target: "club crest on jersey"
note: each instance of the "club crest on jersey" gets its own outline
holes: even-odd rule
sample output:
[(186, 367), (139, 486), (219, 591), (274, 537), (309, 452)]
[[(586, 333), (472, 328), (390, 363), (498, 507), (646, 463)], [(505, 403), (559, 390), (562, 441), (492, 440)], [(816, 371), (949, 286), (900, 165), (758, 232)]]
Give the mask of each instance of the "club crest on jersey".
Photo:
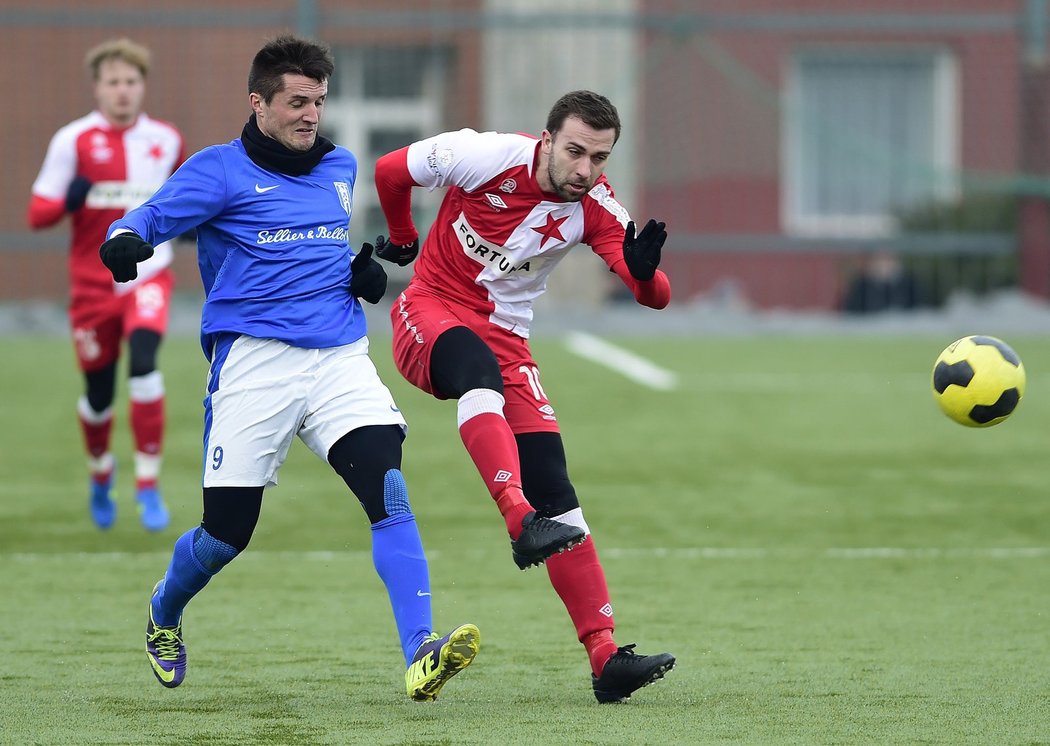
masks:
[(517, 183), (515, 179), (511, 178), (507, 178), (500, 184), (499, 190), (505, 193), (511, 193), (515, 191), (517, 187)]
[(454, 153), (452, 149), (447, 147), (439, 149), (436, 143), (432, 145), (431, 150), (426, 159), (428, 169), (436, 176), (440, 177), (443, 170), (448, 168), (452, 163), (454, 159)]
[(349, 217), (351, 213), (351, 196), (349, 186), (344, 182), (333, 182), (337, 192), (340, 202)]
[(507, 276), (514, 273), (523, 272), (530, 272), (532, 268), (529, 259), (519, 265), (515, 265), (513, 259), (506, 247), (487, 243), (467, 222), (465, 216), (461, 213), (453, 225), (455, 234), (460, 243), (465, 254), (472, 259), (490, 270), (499, 276)]

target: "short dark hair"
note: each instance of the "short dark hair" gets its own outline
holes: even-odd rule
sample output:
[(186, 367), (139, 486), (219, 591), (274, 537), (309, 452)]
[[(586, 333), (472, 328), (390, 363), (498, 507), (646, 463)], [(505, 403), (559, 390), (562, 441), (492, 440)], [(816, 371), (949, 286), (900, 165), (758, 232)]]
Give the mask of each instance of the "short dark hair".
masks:
[(330, 49), (327, 45), (290, 34), (285, 34), (270, 40), (257, 53), (253, 59), (248, 78), (248, 92), (259, 94), (266, 103), (270, 103), (275, 95), (284, 88), (283, 74), (297, 74), (319, 81), (325, 81), (329, 79), (334, 70), (334, 60)]
[(546, 126), (547, 131), (554, 135), (562, 126), (568, 117), (577, 117), (585, 124), (596, 130), (615, 129), (614, 143), (618, 140), (621, 132), (621, 122), (616, 108), (606, 97), (588, 90), (577, 90), (565, 94), (556, 101), (549, 113)]

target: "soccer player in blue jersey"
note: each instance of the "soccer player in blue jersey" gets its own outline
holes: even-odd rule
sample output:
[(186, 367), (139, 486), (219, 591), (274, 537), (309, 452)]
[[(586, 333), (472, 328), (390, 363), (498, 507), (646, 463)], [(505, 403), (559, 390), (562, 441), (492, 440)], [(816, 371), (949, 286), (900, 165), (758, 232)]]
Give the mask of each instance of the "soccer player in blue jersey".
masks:
[(182, 626), (184, 608), (210, 579), (247, 547), (258, 520), (265, 486), (274, 484), (295, 435), (334, 468), (360, 502), (371, 524), (373, 565), (387, 588), (407, 667), (405, 678), (408, 695), (415, 700), (433, 700), (448, 680), (471, 663), (479, 649), (479, 630), (467, 623), (442, 636), (432, 630), (428, 566), (400, 467), (406, 422), (368, 356), (365, 318), (358, 298), (376, 304), (386, 291), (387, 277), (366, 243), (354, 257), (347, 238), (357, 166), (354, 155), (317, 134), (334, 63), (328, 47), (296, 36), (281, 36), (267, 43), (254, 57), (247, 82), (252, 113), (239, 139), (196, 152), (147, 202), (113, 223), (98, 253), (117, 282), (130, 281), (156, 244), (196, 228), (199, 267), (206, 295), (201, 321), (201, 342), (210, 366), (204, 424), (203, 521), (177, 539), (170, 564), (151, 596), (146, 634), (147, 655), (156, 678), (168, 688), (182, 684), (187, 666)]

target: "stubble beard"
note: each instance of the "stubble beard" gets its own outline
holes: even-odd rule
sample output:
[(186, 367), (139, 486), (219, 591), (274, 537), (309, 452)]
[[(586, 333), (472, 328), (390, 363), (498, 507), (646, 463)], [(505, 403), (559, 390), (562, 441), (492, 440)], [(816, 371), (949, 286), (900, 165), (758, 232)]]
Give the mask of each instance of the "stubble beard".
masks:
[(577, 195), (569, 191), (567, 185), (570, 183), (566, 180), (559, 181), (556, 177), (553, 167), (553, 160), (548, 162), (548, 177), (556, 193), (566, 201), (573, 202), (578, 202), (587, 194), (586, 190)]

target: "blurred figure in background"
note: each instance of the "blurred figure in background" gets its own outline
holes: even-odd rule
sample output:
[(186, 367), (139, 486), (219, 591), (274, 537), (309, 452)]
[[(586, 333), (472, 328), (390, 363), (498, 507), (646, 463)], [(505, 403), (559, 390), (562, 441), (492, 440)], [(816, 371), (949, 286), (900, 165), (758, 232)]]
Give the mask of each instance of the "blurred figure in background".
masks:
[(881, 249), (866, 256), (862, 267), (849, 284), (843, 303), (843, 312), (854, 314), (875, 313), (890, 310), (912, 310), (928, 305), (921, 285), (915, 276), (905, 268), (898, 256), (890, 250)]
[(156, 360), (167, 326), (173, 281), (170, 244), (162, 244), (133, 282), (115, 283), (97, 254), (110, 224), (150, 196), (185, 159), (183, 136), (172, 124), (150, 118), (142, 110), (150, 64), (150, 50), (124, 38), (105, 42), (87, 52), (85, 64), (93, 80), (97, 109), (61, 128), (51, 139), (42, 168), (33, 185), (27, 221), (34, 230), (52, 226), (70, 213), (72, 221), (69, 261), (70, 289), (69, 315), (77, 360), (85, 381), (85, 391), (78, 401), (77, 412), (86, 447), (90, 472), (89, 503), (91, 516), (99, 529), (108, 529), (116, 521), (117, 508), (113, 493), (115, 462), (110, 445), (118, 361), (125, 339), (128, 347), (129, 416), (135, 450), (134, 465), (137, 504), (142, 524), (150, 531), (160, 531), (168, 525), (168, 513), (157, 484), (161, 466), (165, 416), (164, 382)]
[[(670, 281), (658, 267), (666, 234), (664, 224), (651, 219), (636, 235), (634, 221), (617, 201), (603, 173), (621, 129), (617, 110), (607, 98), (589, 91), (575, 91), (562, 96), (552, 107), (542, 136), (463, 130), (438, 134), (379, 158), (375, 183), (389, 229), (389, 243), (379, 238), (376, 254), (403, 267), (419, 256), (412, 281), (391, 308), (395, 364), (410, 383), (439, 399), (457, 399), (458, 428), (461, 439), (505, 521), (516, 565), (522, 569), (545, 561), (551, 583), (564, 604), (590, 659), (593, 693), (599, 702), (623, 702), (636, 690), (661, 678), (676, 662), (671, 654), (638, 655), (632, 645), (618, 647), (613, 639), (613, 609), (601, 564), (568, 472), (558, 423), (528, 344), (533, 302), (545, 291), (548, 274), (576, 244), (588, 244), (630, 290), (638, 304), (659, 309), (670, 303)], [(439, 213), (421, 249), (411, 213), (411, 190), (416, 187), (447, 189)], [(545, 538), (542, 548), (528, 538), (537, 527)]]

